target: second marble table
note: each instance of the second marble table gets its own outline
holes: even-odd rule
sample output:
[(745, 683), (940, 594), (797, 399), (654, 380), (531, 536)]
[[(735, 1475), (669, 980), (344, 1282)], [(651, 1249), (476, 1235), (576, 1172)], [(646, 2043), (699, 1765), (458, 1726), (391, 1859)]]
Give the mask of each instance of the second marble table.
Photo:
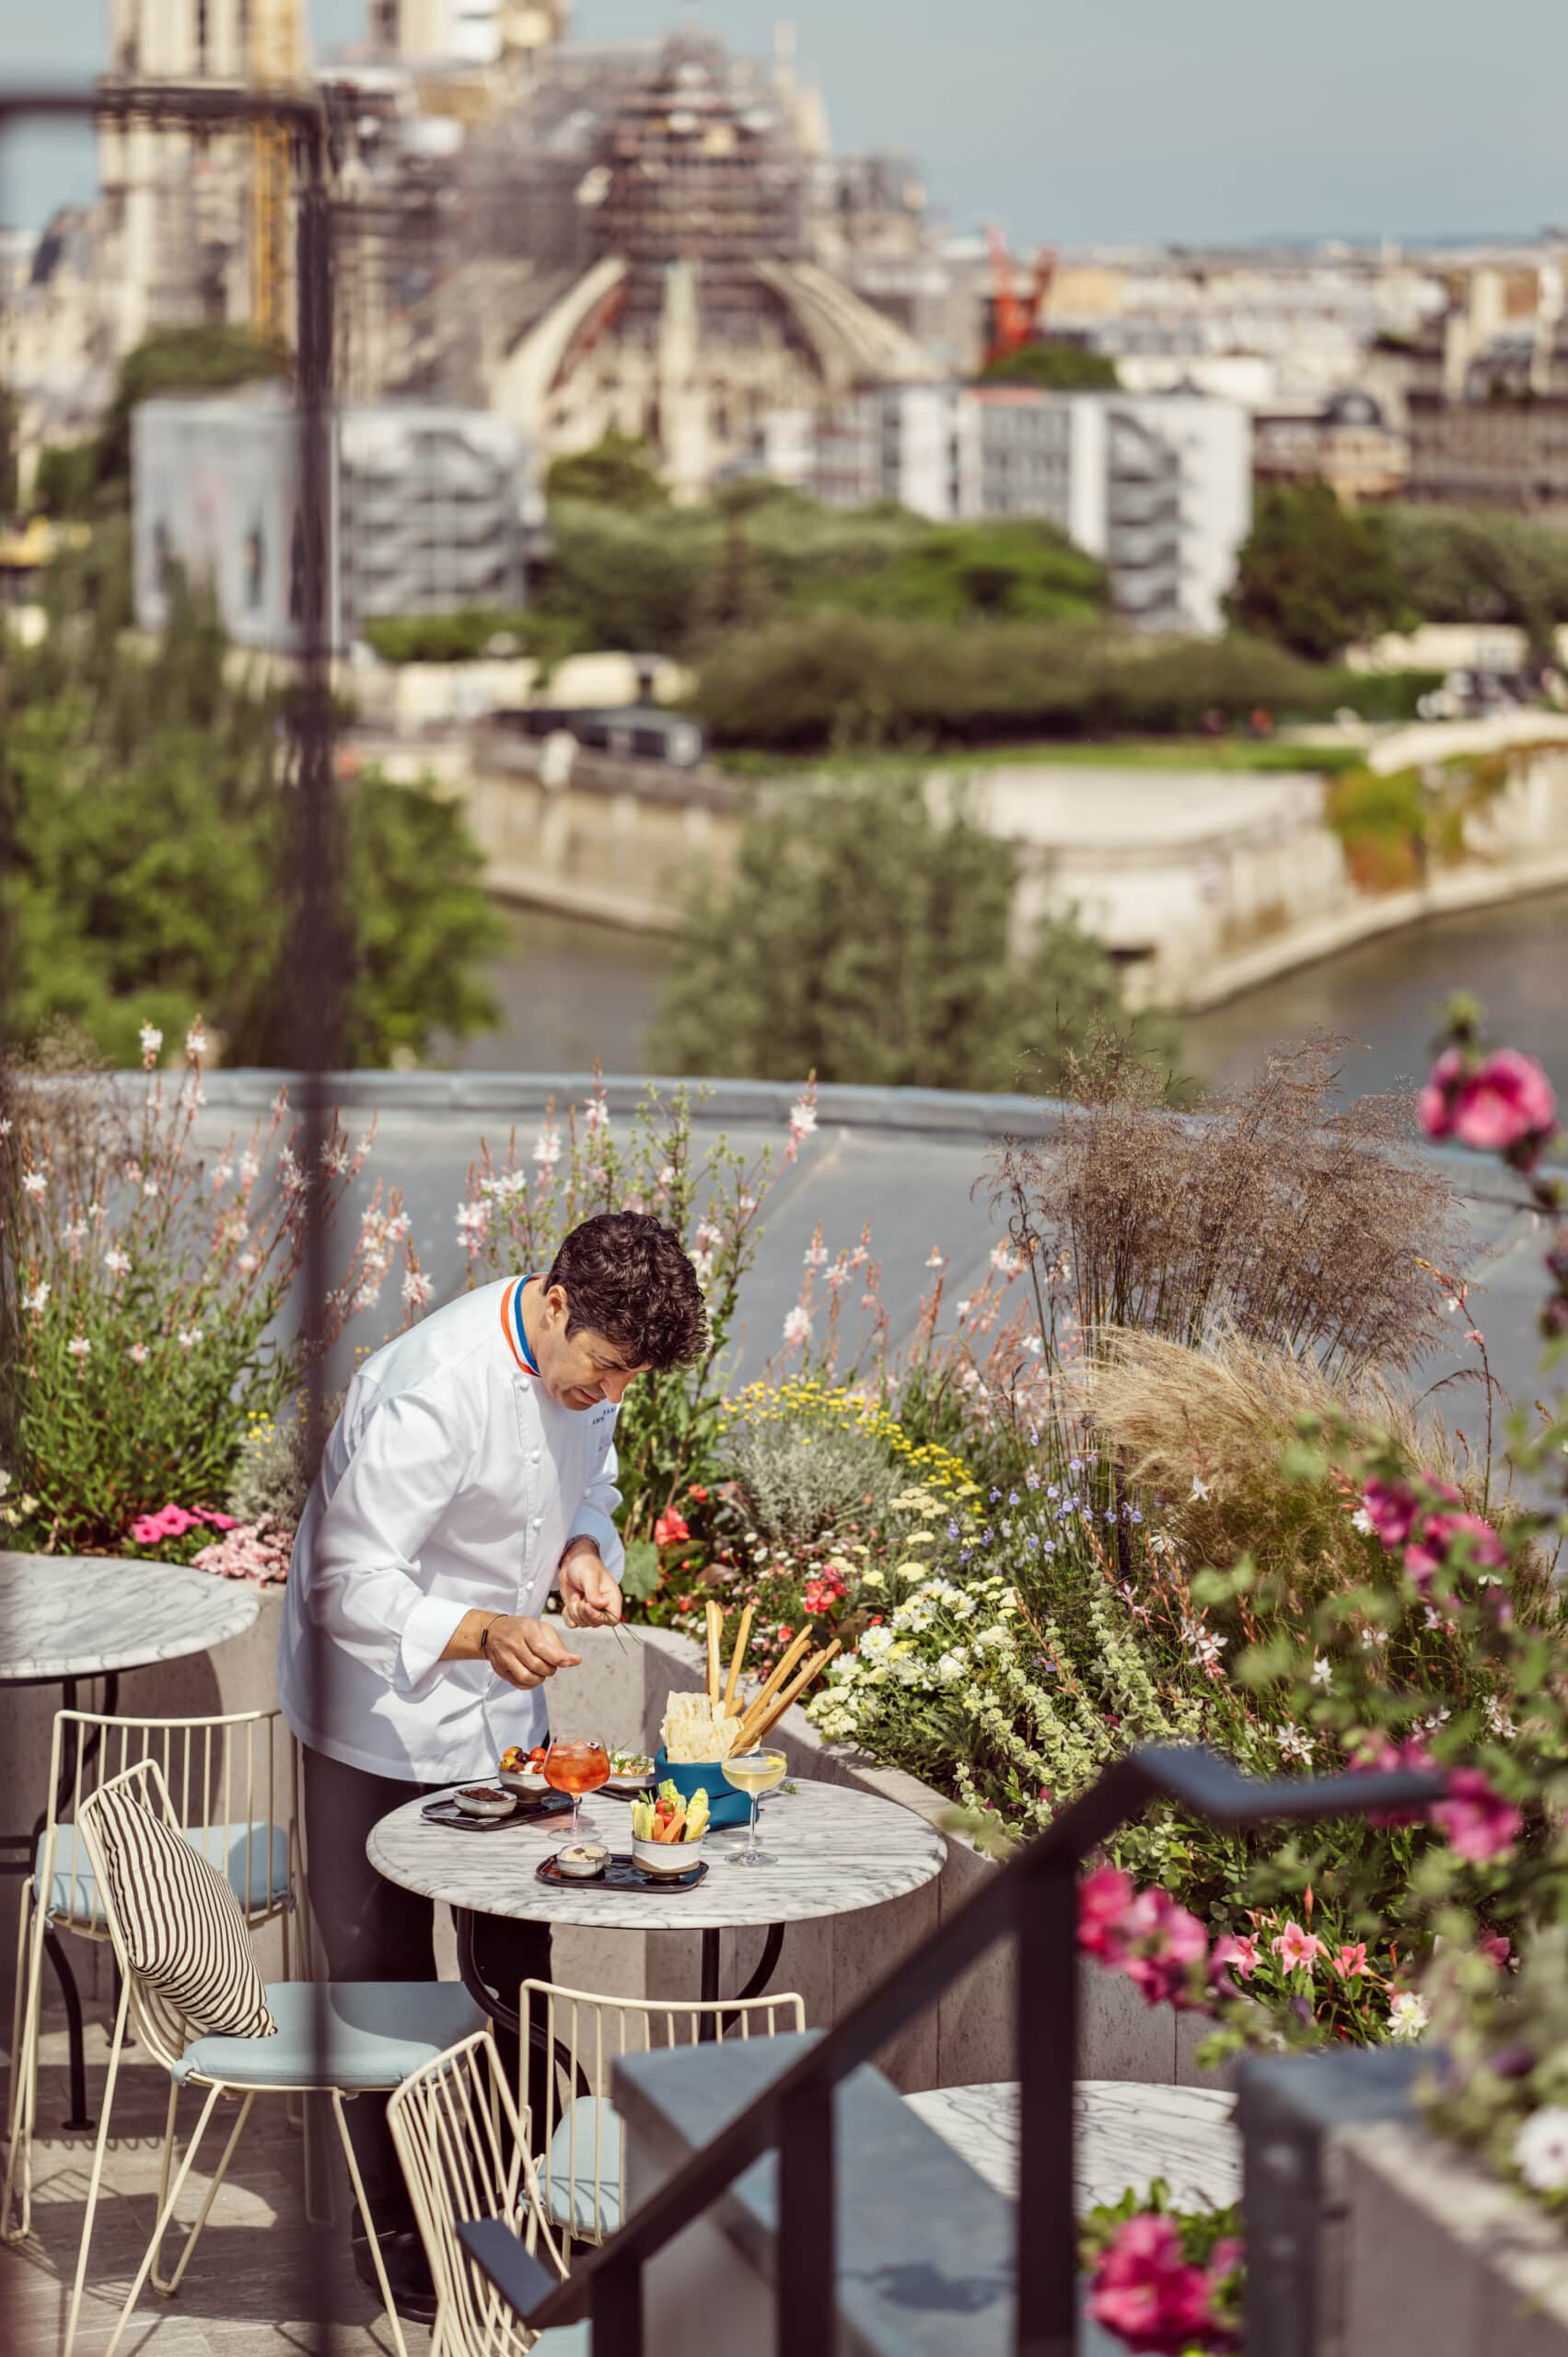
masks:
[[(116, 1711), (119, 1673), (209, 1651), (249, 1630), (259, 1615), (260, 1598), (255, 1587), (195, 1569), (145, 1560), (0, 1553), (0, 1687), (57, 1684), (65, 1711), (75, 1710), (78, 1681), (101, 1679), (103, 1713)], [(87, 2115), (80, 1999), (68, 1958), (52, 1924), (43, 1942), (66, 2006), (72, 2110), (65, 2127), (84, 2130), (94, 2124)], [(30, 1877), (48, 1810), (27, 1831), (0, 1832), (0, 1874)], [(56, 1811), (63, 1811), (75, 1783), (75, 1729), (72, 1722), (56, 1795)], [(96, 1729), (88, 1737), (83, 1765), (90, 1765), (99, 1740)]]
[[(563, 1821), (515, 1825), (480, 1836), (423, 1819), (424, 1794), (379, 1820), (366, 1845), (371, 1863), (389, 1880), (453, 1907), (460, 1969), (472, 1996), (494, 2018), (516, 2027), (517, 2010), (479, 1978), (472, 1927), (479, 1914), (613, 1929), (702, 1932), (701, 1997), (711, 2003), (719, 1997), (719, 1934), (725, 1929), (765, 1925), (768, 1936), (758, 1968), (738, 1997), (749, 1998), (763, 1991), (776, 1964), (786, 1923), (870, 1909), (917, 1890), (939, 1872), (946, 1853), (942, 1837), (921, 1817), (888, 1801), (827, 1782), (802, 1781), (769, 1794), (761, 1811), (761, 1837), (772, 1863), (743, 1870), (733, 1863), (747, 1843), (745, 1829), (711, 1830), (703, 1847), (709, 1872), (696, 1887), (681, 1892), (619, 1889), (598, 1884), (547, 1885), (535, 1870), (564, 1840)], [(584, 1807), (584, 1830), (616, 1851), (630, 1847), (626, 1805), (596, 1794)]]

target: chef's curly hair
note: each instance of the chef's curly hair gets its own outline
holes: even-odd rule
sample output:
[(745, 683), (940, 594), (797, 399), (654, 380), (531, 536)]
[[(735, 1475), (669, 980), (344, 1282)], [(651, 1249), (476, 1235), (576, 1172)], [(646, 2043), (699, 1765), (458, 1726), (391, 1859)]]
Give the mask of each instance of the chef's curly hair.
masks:
[(546, 1278), (547, 1288), (560, 1285), (567, 1295), (567, 1337), (586, 1329), (600, 1334), (636, 1364), (662, 1373), (699, 1357), (707, 1339), (707, 1316), (696, 1271), (675, 1229), (646, 1214), (627, 1211), (596, 1214), (563, 1237)]

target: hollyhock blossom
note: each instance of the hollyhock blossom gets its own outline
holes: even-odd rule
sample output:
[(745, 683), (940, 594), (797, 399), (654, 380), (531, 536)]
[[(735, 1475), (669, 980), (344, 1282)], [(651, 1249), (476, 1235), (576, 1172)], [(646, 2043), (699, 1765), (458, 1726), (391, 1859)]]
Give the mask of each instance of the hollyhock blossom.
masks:
[(1431, 1817), (1446, 1829), (1452, 1848), (1459, 1856), (1475, 1863), (1484, 1863), (1502, 1854), (1514, 1846), (1523, 1825), (1523, 1812), (1494, 1791), (1482, 1770), (1461, 1767), (1449, 1772), (1445, 1797), (1432, 1806)]
[(1133, 1887), (1130, 1875), (1109, 1864), (1098, 1869), (1080, 1881), (1078, 1905), (1078, 1944), (1081, 1950), (1109, 1962), (1118, 1959), (1123, 1952), (1122, 1924), (1133, 1899)]
[(656, 1520), (654, 1533), (656, 1545), (679, 1543), (691, 1538), (689, 1526), (681, 1515), (672, 1508), (667, 1508)]
[(1117, 2231), (1100, 2258), (1088, 2302), (1089, 2315), (1137, 2351), (1179, 2352), (1211, 2323), (1210, 2285), (1206, 2275), (1183, 2258), (1178, 2223), (1168, 2216), (1145, 2212), (1127, 2220)]

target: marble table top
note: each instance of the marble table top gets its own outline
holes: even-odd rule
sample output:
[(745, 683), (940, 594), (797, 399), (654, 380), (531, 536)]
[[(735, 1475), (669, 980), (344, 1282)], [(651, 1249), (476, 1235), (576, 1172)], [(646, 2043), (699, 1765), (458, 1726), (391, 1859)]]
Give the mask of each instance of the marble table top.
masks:
[(248, 1631), (259, 1616), (261, 1596), (254, 1585), (204, 1572), (154, 1562), (0, 1553), (0, 1685), (87, 1678), (203, 1653)]
[[(1191, 2209), (1228, 2204), (1241, 2198), (1240, 2139), (1232, 2122), (1234, 2096), (1221, 2090), (1125, 2082), (1079, 2082), (1075, 2096), (1078, 2199), (1086, 2206), (1116, 2201), (1130, 2186), (1144, 2193), (1156, 2177), (1165, 2178), (1176, 2205)], [(909, 2105), (1000, 2193), (1015, 2198), (1017, 2168), (1016, 2085), (1000, 2083), (927, 2091), (905, 2098)]]
[[(897, 1805), (834, 1783), (803, 1780), (768, 1794), (760, 1811), (759, 1844), (775, 1863), (748, 1871), (731, 1862), (747, 1846), (745, 1828), (711, 1829), (702, 1848), (710, 1871), (699, 1885), (684, 1892), (619, 1890), (601, 1885), (549, 1886), (537, 1879), (535, 1867), (567, 1839), (565, 1818), (478, 1836), (421, 1820), (419, 1798), (380, 1819), (366, 1844), (370, 1861), (391, 1881), (459, 1908), (503, 1917), (641, 1930), (709, 1929), (764, 1924), (833, 1915), (874, 1907), (917, 1889), (938, 1874), (946, 1852), (942, 1837), (921, 1817)], [(619, 1852), (631, 1849), (628, 1805), (603, 1794), (587, 1796), (582, 1810), (581, 1833)]]

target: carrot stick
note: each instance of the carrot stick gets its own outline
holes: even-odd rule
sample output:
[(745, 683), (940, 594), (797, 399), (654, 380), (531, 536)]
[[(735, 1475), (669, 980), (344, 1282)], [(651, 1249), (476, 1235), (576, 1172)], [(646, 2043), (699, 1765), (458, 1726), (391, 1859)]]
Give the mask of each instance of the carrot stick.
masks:
[(738, 1715), (738, 1689), (743, 1663), (749, 1641), (755, 1608), (754, 1604), (749, 1603), (744, 1609), (732, 1656), (724, 1692), (723, 1708), (726, 1716)]

